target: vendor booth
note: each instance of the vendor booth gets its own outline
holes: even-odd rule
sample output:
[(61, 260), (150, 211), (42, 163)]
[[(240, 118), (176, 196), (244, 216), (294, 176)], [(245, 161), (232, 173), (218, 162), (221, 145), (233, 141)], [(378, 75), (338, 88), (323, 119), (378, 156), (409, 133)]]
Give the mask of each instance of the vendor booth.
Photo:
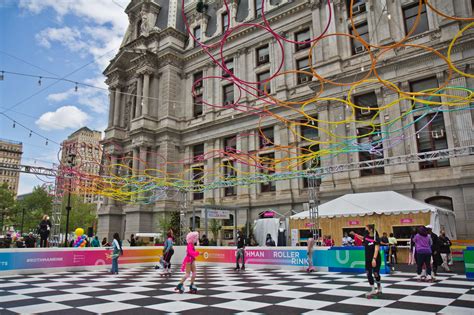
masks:
[[(432, 224), (434, 233), (438, 234), (443, 230), (449, 239), (456, 239), (455, 217), (453, 211), (422, 202), (392, 191), (379, 192), (348, 194), (323, 204), (319, 206), (319, 219), (320, 235), (330, 235), (334, 240), (337, 247), (341, 245), (344, 232), (362, 232), (366, 224), (374, 224), (380, 235), (384, 232), (388, 234), (393, 233), (401, 246), (408, 244), (412, 230), (421, 225)], [(303, 245), (311, 235), (310, 231), (312, 224), (309, 217), (309, 211), (305, 211), (292, 216), (290, 220), (290, 229), (292, 237), (292, 242)]]

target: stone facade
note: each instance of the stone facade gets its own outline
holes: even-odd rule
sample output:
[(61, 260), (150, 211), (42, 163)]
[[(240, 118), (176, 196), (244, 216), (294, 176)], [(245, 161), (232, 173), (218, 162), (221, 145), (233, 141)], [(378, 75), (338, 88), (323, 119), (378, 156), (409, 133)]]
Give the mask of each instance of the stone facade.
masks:
[[(0, 164), (4, 164), (12, 166), (17, 166), (21, 164), (22, 150), (22, 143), (20, 142), (9, 140), (4, 139), (0, 139)], [(20, 174), (21, 173), (7, 170), (0, 170), (0, 186), (6, 183), (9, 189), (14, 195), (16, 198), (18, 191)]]
[[(216, 156), (197, 163), (160, 164), (158, 156), (167, 161), (192, 161), (193, 146), (204, 143), (204, 153), (224, 148), (224, 138), (237, 135), (236, 150), (244, 152), (258, 152), (259, 137), (256, 130), (259, 125), (259, 117), (234, 110), (203, 106), (202, 113), (193, 104), (192, 88), (196, 73), (202, 72), (203, 76), (222, 76), (222, 71), (193, 41), (186, 31), (181, 14), (181, 0), (133, 0), (126, 9), (130, 23), (120, 50), (105, 71), (110, 93), (109, 125), (105, 133), (104, 147), (112, 165), (126, 153), (134, 157), (134, 173), (141, 174), (148, 165), (160, 166), (168, 173), (181, 173), (195, 166), (213, 170), (221, 161)], [(322, 178), (320, 198), (324, 202), (348, 193), (393, 190), (414, 198), (452, 208), (456, 213), (458, 239), (473, 238), (474, 232), (469, 228), (474, 222), (474, 160), (471, 155), (431, 164), (414, 163), (387, 167), (369, 174), (358, 171), (336, 174)], [(385, 52), (376, 65), (378, 74), (404, 91), (409, 91), (419, 84), (435, 84), (439, 87), (451, 75), (448, 85), (474, 88), (474, 79), (450, 73), (446, 62), (428, 50), (405, 46)], [(255, 219), (260, 211), (271, 209), (283, 214), (301, 210), (308, 201), (308, 192), (302, 179), (277, 180), (274, 190), (257, 185), (237, 187), (235, 195), (225, 193), (224, 188), (205, 191), (202, 200), (193, 200), (193, 194), (189, 193), (190, 207), (207, 204), (239, 206), (250, 209), (251, 219)], [(268, 33), (256, 27), (241, 27), (232, 32), (225, 44), (225, 60), (232, 58), (235, 75), (241, 79), (253, 82), (265, 71), (275, 72), (281, 63), (282, 53), (279, 43)], [(450, 148), (473, 145), (473, 118), (470, 111), (442, 112), (441, 128), (415, 138), (416, 118), (411, 114), (396, 122), (396, 128), (406, 128), (403, 142), (383, 150), (383, 156), (401, 156), (425, 150), (422, 140), (429, 139), (433, 149)], [(368, 40), (372, 45), (388, 45), (405, 38), (410, 6), (419, 2), (410, 0), (368, 0), (354, 2), (354, 22), (360, 34), (364, 29)], [(314, 52), (313, 63), (321, 76), (340, 82), (354, 82), (362, 79), (371, 65), (369, 55), (361, 45), (344, 36), (331, 36), (321, 41)], [(329, 12), (327, 2), (320, 0), (265, 0), (266, 16), (274, 30), (289, 39), (294, 39), (297, 34), (308, 30), (312, 39), (325, 30)], [(159, 217), (167, 211), (179, 209), (178, 198), (170, 197), (148, 204), (125, 205), (110, 198), (99, 211), (99, 234), (110, 237), (113, 232), (130, 233), (156, 231)], [(418, 27), (407, 43), (429, 46), (445, 55), (451, 39), (465, 24), (444, 18), (426, 7)], [(223, 1), (207, 1), (209, 6), (205, 14), (195, 12), (196, 1), (186, 1), (185, 11), (190, 28), (207, 44), (216, 42), (222, 36), (224, 19), (219, 17), (226, 11)], [(320, 88), (319, 81), (301, 80), (292, 74), (274, 77), (269, 84), (272, 96), (283, 101), (299, 101), (311, 98)], [(472, 32), (466, 32), (456, 43), (452, 56), (453, 63), (463, 71), (472, 73), (474, 58), (474, 38)], [(306, 106), (306, 113), (325, 121), (336, 121), (350, 117), (351, 111), (339, 102), (325, 101)], [(255, 1), (229, 1), (230, 27), (247, 22), (262, 22)], [(352, 94), (376, 98), (379, 107), (400, 98), (395, 92), (377, 83), (366, 83), (358, 86)], [(350, 25), (347, 1), (335, 0), (330, 3), (333, 17), (327, 33), (349, 33)], [(283, 123), (266, 119), (260, 126), (273, 128), (275, 145), (301, 147), (308, 144), (294, 136)], [(433, 5), (446, 14), (461, 17), (471, 17), (473, 10), (471, 0), (432, 0)], [(281, 71), (297, 69), (300, 61), (308, 55), (308, 50), (287, 42), (282, 42), (285, 56)], [(203, 99), (211, 104), (224, 104), (224, 80), (202, 80)], [(322, 166), (354, 162), (373, 157), (354, 152), (326, 156), (321, 162)], [(402, 115), (413, 105), (403, 98), (398, 105), (382, 111), (377, 118), (380, 123)], [(347, 97), (349, 86), (326, 85), (322, 97)], [(361, 126), (352, 122), (338, 125), (333, 131), (339, 135), (354, 135)], [(260, 108), (263, 102), (244, 92), (238, 103)], [(269, 60), (259, 65), (257, 49), (267, 45), (269, 50)], [(237, 164), (238, 172), (259, 172), (253, 165)], [(320, 149), (327, 149), (328, 134), (319, 132)], [(279, 151), (275, 153), (275, 159), (284, 159), (296, 153)], [(295, 114), (282, 108), (271, 109), (282, 116)], [(238, 215), (238, 225), (244, 224), (245, 215)], [(238, 89), (234, 89), (234, 101), (239, 98)], [(331, 128), (327, 123), (318, 123), (321, 128)], [(218, 54), (218, 48), (211, 53)]]
[[(89, 179), (81, 178), (77, 183), (76, 181), (72, 186), (73, 193), (82, 196), (85, 203), (99, 203), (102, 198), (94, 193), (92, 177), (99, 176), (100, 170), (100, 164), (102, 160), (102, 152), (100, 143), (102, 136), (102, 132), (92, 130), (86, 127), (82, 127), (70, 135), (67, 140), (63, 141), (61, 145), (62, 149), (61, 154), (61, 166), (68, 166), (68, 157), (71, 153), (75, 156), (74, 161), (74, 169), (81, 173), (85, 173), (89, 175)], [(58, 179), (65, 182), (59, 184), (59, 188), (63, 186), (68, 187), (68, 180), (60, 176)]]

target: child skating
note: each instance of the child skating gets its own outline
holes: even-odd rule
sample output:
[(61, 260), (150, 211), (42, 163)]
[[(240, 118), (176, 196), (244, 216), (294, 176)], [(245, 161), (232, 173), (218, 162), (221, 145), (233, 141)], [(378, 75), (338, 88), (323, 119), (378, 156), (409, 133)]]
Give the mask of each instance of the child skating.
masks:
[(313, 258), (314, 246), (315, 242), (314, 238), (309, 238), (307, 244), (308, 247), (307, 250), (308, 268), (305, 270), (308, 272), (314, 272), (315, 270), (313, 264)]
[(194, 244), (198, 241), (199, 237), (198, 232), (191, 232), (187, 234), (186, 239), (187, 242), (186, 255), (183, 261), (181, 269), (182, 272), (185, 272), (185, 274), (175, 289), (176, 292), (183, 293), (184, 291), (184, 284), (186, 280), (190, 275), (192, 273), (191, 279), (191, 283), (189, 289), (189, 293), (197, 293), (197, 289), (194, 284), (196, 276), (196, 269), (195, 260), (199, 253), (195, 249)]
[[(375, 297), (376, 298), (382, 294), (381, 280), (380, 273), (381, 262), (380, 251), (380, 239), (377, 231), (375, 231), (375, 225), (367, 225), (365, 231), (364, 236), (359, 235), (353, 232), (350, 233), (361, 240), (365, 249), (365, 267), (367, 276), (371, 289), (366, 295), (367, 298)], [(374, 283), (374, 278), (377, 285), (377, 288), (375, 288)]]

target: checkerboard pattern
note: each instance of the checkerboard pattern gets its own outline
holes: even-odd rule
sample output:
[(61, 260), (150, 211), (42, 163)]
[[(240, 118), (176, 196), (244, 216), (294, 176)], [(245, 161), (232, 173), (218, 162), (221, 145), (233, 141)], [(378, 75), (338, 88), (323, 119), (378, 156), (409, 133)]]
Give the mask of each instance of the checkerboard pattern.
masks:
[(250, 269), (240, 273), (226, 267), (198, 265), (198, 275), (197, 280), (198, 294), (179, 294), (174, 292), (174, 288), (182, 275), (179, 271), (167, 278), (160, 277), (159, 272), (152, 267), (122, 268), (119, 275), (110, 275), (107, 270), (93, 271), (64, 272), (49, 274), (15, 275), (0, 277), (0, 314), (94, 314), (98, 313), (125, 314), (233, 314), (237, 313), (248, 314), (364, 314), (474, 314), (474, 281), (467, 280), (464, 275), (450, 274), (439, 274), (437, 283), (417, 282), (414, 274), (399, 272), (383, 277), (383, 295), (377, 299), (366, 299), (365, 294), (368, 290), (368, 285), (364, 274), (352, 274), (317, 272), (309, 274), (302, 271), (286, 270)]

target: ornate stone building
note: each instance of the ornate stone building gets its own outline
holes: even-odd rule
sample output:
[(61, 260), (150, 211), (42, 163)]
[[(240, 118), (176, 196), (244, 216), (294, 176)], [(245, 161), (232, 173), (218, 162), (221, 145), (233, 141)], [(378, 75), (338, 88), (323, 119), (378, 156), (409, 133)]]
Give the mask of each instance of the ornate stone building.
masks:
[[(21, 161), (23, 144), (20, 142), (4, 139), (0, 139), (0, 164), (4, 164), (12, 166), (17, 166), (21, 164)], [(4, 170), (0, 170), (0, 186), (7, 184), (9, 190), (16, 196), (18, 192), (20, 173), (12, 171)]]
[[(211, 60), (186, 32), (179, 0), (133, 0), (126, 8), (130, 23), (120, 50), (105, 71), (110, 93), (109, 125), (105, 133), (104, 147), (112, 165), (127, 156), (131, 158), (134, 175), (140, 175), (150, 164), (168, 173), (196, 172), (197, 176), (223, 164), (218, 155), (196, 161), (193, 156), (230, 147), (241, 152), (250, 152), (281, 160), (297, 154), (293, 152), (277, 151), (261, 143), (257, 128), (276, 146), (307, 147), (308, 143), (297, 137), (280, 121), (266, 119), (259, 123), (260, 117), (232, 109), (200, 105), (202, 99), (211, 104), (231, 104), (235, 101), (256, 108), (262, 108), (264, 102), (249, 94), (228, 86), (227, 80), (204, 80), (194, 86), (194, 97), (191, 92), (194, 83), (204, 77), (223, 75), (222, 69)], [(473, 238), (474, 208), (474, 157), (468, 156), (429, 162), (404, 164), (323, 176), (320, 188), (321, 202), (327, 201), (347, 193), (386, 190), (394, 190), (411, 197), (453, 209), (456, 213), (458, 238)], [(428, 46), (446, 55), (447, 47), (455, 35), (465, 24), (442, 17), (425, 5), (418, 11), (418, 0), (354, 0), (352, 8), (355, 28), (362, 38), (374, 45), (387, 45), (400, 41), (413, 26), (418, 12), (421, 18), (406, 43)], [(286, 38), (301, 41), (316, 37), (324, 31), (331, 10), (332, 20), (328, 27), (328, 33), (352, 33), (349, 12), (350, 0), (332, 0), (329, 8), (326, 0), (265, 0), (265, 16), (275, 31)], [(383, 147), (382, 156), (387, 157), (473, 145), (473, 117), (471, 111), (448, 112), (422, 119), (412, 113), (394, 122), (395, 129), (405, 130), (400, 144)], [(401, 90), (415, 92), (442, 86), (448, 77), (447, 85), (474, 88), (474, 79), (450, 73), (447, 63), (427, 49), (401, 46), (382, 54), (376, 64), (378, 74)], [(189, 193), (190, 207), (206, 204), (242, 206), (249, 209), (252, 220), (263, 210), (274, 209), (280, 213), (302, 210), (308, 199), (307, 181), (300, 179), (286, 179), (273, 182), (233, 188), (220, 188), (199, 193)], [(240, 27), (230, 34), (223, 50), (227, 67), (239, 78), (252, 82), (264, 80), (277, 70), (282, 60), (282, 51), (278, 41), (267, 32), (257, 27)], [(363, 44), (346, 36), (331, 36), (322, 40), (314, 52), (313, 63), (321, 76), (340, 82), (354, 82), (362, 79), (371, 67), (370, 56)], [(125, 234), (156, 231), (158, 218), (165, 212), (180, 209), (176, 195), (146, 204), (128, 204), (109, 199), (99, 211), (99, 233), (105, 236), (117, 231)], [(196, 1), (186, 1), (185, 9), (190, 31), (205, 44), (218, 43), (228, 22), (223, 0), (209, 0), (204, 14), (196, 12)], [(319, 81), (303, 75), (289, 74), (275, 77), (267, 86), (272, 96), (283, 101), (301, 101), (312, 97), (321, 89)], [(371, 104), (375, 107), (395, 101), (400, 97), (396, 92), (375, 81), (358, 85), (351, 95), (355, 104)], [(261, 23), (261, 0), (229, 1), (230, 27), (247, 22)], [(467, 31), (457, 41), (452, 54), (452, 63), (464, 72), (471, 73), (474, 60), (474, 39), (472, 31)], [(352, 113), (344, 104), (328, 100), (305, 108), (307, 114), (322, 121), (337, 121), (349, 118)], [(308, 69), (308, 46), (282, 42), (284, 57), (281, 71)], [(354, 114), (361, 120), (374, 119), (380, 123), (402, 116), (412, 107), (412, 102), (402, 97), (398, 105), (382, 110), (376, 118), (369, 110), (359, 110)], [(446, 15), (472, 18), (473, 2), (468, 0), (430, 0), (432, 4)], [(382, 157), (367, 151), (350, 150), (340, 154), (330, 154), (321, 159), (321, 166), (341, 164), (374, 159)], [(332, 127), (328, 123), (318, 122), (319, 131), (298, 129), (308, 139), (320, 141), (319, 150), (328, 149), (329, 134), (321, 131)], [(337, 125), (332, 131), (342, 136), (367, 133), (367, 126), (350, 122)], [(346, 97), (350, 87), (327, 84), (321, 97)], [(258, 173), (256, 166), (234, 163), (234, 167), (240, 172)], [(297, 120), (295, 112), (280, 107), (271, 109), (276, 113)], [(204, 180), (210, 183), (217, 175), (211, 174)], [(218, 57), (219, 49), (211, 49), (212, 53)], [(362, 146), (367, 139), (361, 138), (357, 143)], [(238, 216), (239, 226), (245, 219)], [(385, 124), (380, 132), (387, 131)]]

